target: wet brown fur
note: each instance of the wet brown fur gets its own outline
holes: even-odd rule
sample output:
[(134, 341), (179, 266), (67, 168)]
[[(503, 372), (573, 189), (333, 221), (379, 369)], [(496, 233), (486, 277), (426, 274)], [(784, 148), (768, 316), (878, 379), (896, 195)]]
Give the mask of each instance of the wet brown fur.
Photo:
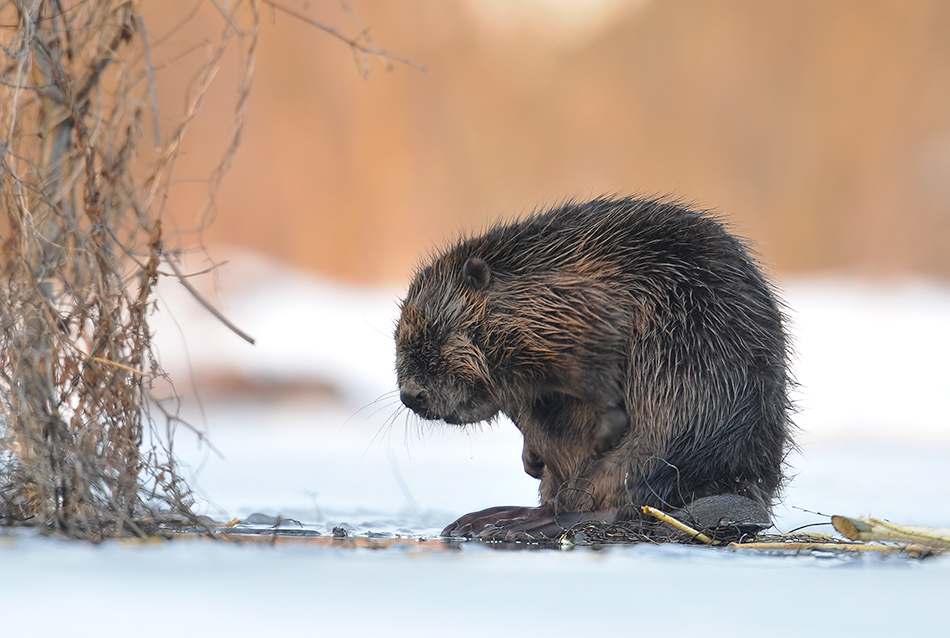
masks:
[(402, 304), (396, 334), (398, 379), (403, 402), (424, 418), (462, 424), (489, 420), (502, 411), (523, 433), (526, 472), (541, 479), (540, 501), (564, 511), (610, 510), (630, 513), (640, 506), (681, 507), (703, 496), (735, 493), (770, 507), (782, 480), (782, 461), (790, 445), (787, 345), (780, 308), (773, 291), (746, 247), (711, 216), (666, 201), (604, 198), (582, 203), (569, 203), (520, 221), (494, 226), (482, 235), (456, 242), (418, 271)]

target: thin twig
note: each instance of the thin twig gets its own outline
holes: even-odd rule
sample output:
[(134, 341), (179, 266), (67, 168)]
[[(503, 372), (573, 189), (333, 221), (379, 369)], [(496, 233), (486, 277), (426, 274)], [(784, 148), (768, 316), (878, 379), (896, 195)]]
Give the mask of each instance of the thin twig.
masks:
[(166, 262), (173, 270), (180, 284), (207, 310), (224, 325), (230, 330), (253, 346), (255, 343), (255, 339), (241, 330), (236, 326), (206, 300), (203, 297), (191, 284), (187, 278), (177, 265), (172, 260), (166, 260)]
[[(425, 72), (425, 67), (409, 59), (391, 53), (380, 48), (370, 39), (366, 30), (361, 28), (358, 36), (354, 38), (348, 37), (333, 26), (312, 19), (305, 15), (287, 7), (273, 0), (260, 0), (274, 9), (282, 12), (325, 32), (350, 46), (352, 50), (398, 62)], [(368, 74), (368, 67), (364, 65), (359, 65), (365, 78)], [(344, 9), (352, 16), (345, 2), (343, 2)]]
[[(230, 142), (219, 164), (215, 169), (211, 177), (208, 197), (198, 216), (198, 228), (206, 228), (210, 223), (209, 212), (215, 209), (217, 196), (219, 192), (225, 175), (230, 168), (240, 143), (246, 118), (247, 106), (253, 80), (260, 22), (258, 8), (256, 0), (250, 0), (250, 8), (252, 19), (252, 25), (249, 35), (249, 41), (245, 49), (246, 60), (233, 122)], [(232, 27), (239, 34), (244, 33), (231, 23)]]
[(152, 60), (151, 49), (144, 19), (141, 15), (136, 15), (144, 48), (146, 63), (146, 71), (148, 79), (149, 93), (152, 109), (152, 118), (155, 148), (161, 148), (161, 143), (160, 122), (158, 102), (157, 94), (155, 84), (155, 71)]
[(94, 361), (101, 364), (107, 365), (133, 373), (142, 377), (148, 377), (148, 374), (139, 370), (123, 364), (105, 359), (101, 357), (91, 357), (89, 361)]

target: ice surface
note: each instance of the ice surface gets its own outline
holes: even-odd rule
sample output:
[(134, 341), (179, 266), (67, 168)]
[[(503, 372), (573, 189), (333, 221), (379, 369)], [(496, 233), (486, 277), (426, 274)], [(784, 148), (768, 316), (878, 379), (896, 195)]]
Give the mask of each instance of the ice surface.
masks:
[[(629, 634), (666, 629), (670, 635), (778, 635), (937, 632), (944, 624), (942, 604), (950, 593), (950, 560), (776, 558), (671, 546), (588, 551), (499, 552), (468, 545), (462, 551), (348, 550), (309, 546), (262, 547), (179, 541), (150, 548), (111, 543), (96, 547), (19, 535), (0, 544), (0, 609), (5, 610), (2, 634), (153, 635), (212, 633), (237, 636), (294, 631), (421, 636), (610, 631)], [(185, 402), (185, 416), (207, 434), (220, 455), (181, 428), (174, 448), (200, 490), (203, 511), (221, 520), (256, 513), (287, 516), (326, 529), (345, 521), (359, 529), (433, 534), (459, 514), (497, 504), (535, 504), (538, 484), (522, 471), (520, 434), (507, 422), (466, 429), (425, 424), (400, 409), (394, 392), (392, 331), (399, 289), (360, 290), (322, 282), (252, 257), (239, 257), (218, 272), (219, 288), (204, 290), (232, 321), (257, 338), (258, 346), (249, 347), (214, 321), (174, 281), (161, 284), (162, 310), (154, 317), (162, 361), (181, 389), (235, 376), (254, 381), (242, 395)], [(950, 419), (945, 408), (950, 382), (950, 287), (924, 282), (879, 284), (827, 280), (790, 282), (782, 287), (791, 312), (796, 346), (801, 453), (790, 458), (792, 480), (776, 515), (782, 531), (824, 518), (799, 508), (828, 514), (871, 515), (901, 522), (950, 527)], [(298, 392), (291, 398), (257, 390), (303, 381), (334, 390), (336, 394)]]
[(151, 547), (65, 545), (55, 541), (27, 540), (0, 552), (3, 569), (0, 591), (4, 635), (133, 636), (540, 636), (603, 635), (724, 636), (939, 635), (946, 622), (943, 607), (950, 591), (950, 561), (859, 560), (759, 557), (685, 547), (638, 547), (599, 551), (498, 552), (480, 548), (458, 552), (343, 550), (297, 546), (238, 546), (186, 541)]

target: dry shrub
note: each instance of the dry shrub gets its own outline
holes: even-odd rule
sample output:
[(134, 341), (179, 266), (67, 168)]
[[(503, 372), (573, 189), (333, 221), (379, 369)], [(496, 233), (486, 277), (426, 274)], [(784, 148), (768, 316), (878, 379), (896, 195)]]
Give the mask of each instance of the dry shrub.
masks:
[[(153, 533), (156, 521), (195, 520), (189, 488), (179, 476), (171, 449), (177, 416), (149, 398), (153, 381), (164, 376), (152, 349), (148, 319), (154, 309), (153, 290), (165, 264), (185, 282), (162, 235), (162, 206), (182, 141), (202, 102), (226, 49), (234, 43), (244, 61), (231, 141), (220, 164), (209, 172), (210, 202), (239, 144), (259, 25), (257, 2), (212, 3), (220, 20), (220, 38), (204, 46), (204, 59), (177, 127), (164, 138), (159, 135), (151, 51), (137, 3), (129, 0), (16, 0), (0, 5), (0, 277), (0, 523), (31, 525), (93, 540), (119, 535)], [(361, 36), (348, 41), (332, 29), (312, 23), (347, 41), (359, 56), (384, 54)], [(145, 154), (138, 151), (144, 133), (154, 119), (155, 138)]]

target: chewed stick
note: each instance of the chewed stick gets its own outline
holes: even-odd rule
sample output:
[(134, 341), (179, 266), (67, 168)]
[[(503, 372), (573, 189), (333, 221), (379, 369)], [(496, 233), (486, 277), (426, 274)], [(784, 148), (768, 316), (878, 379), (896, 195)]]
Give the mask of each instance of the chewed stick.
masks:
[(871, 541), (885, 541), (911, 543), (918, 543), (931, 547), (946, 549), (950, 548), (950, 530), (930, 527), (900, 525), (886, 521), (873, 518), (857, 518), (835, 515), (831, 518), (835, 529), (844, 536), (852, 540)]
[(665, 513), (655, 508), (648, 506), (644, 506), (641, 508), (644, 513), (654, 517), (697, 540), (705, 544), (712, 544), (713, 540), (708, 536)]

